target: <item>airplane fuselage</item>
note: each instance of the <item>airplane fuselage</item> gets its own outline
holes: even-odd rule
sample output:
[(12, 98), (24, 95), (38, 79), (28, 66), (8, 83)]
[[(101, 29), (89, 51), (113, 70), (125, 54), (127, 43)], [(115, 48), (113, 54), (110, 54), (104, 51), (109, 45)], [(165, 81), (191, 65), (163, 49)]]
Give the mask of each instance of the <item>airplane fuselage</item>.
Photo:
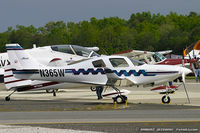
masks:
[[(100, 57), (87, 60), (75, 64), (59, 67), (47, 67), (35, 69), (23, 70), (17, 70), (13, 71), (13, 72), (15, 76), (16, 77), (20, 79), (43, 80), (48, 81), (65, 82), (76, 83), (86, 84), (101, 85), (108, 85), (109, 81), (109, 79), (114, 79), (119, 80), (126, 79), (137, 85), (142, 84), (159, 84), (164, 82), (171, 81), (181, 76), (181, 70), (182, 72), (184, 68), (175, 66), (163, 65), (149, 65), (145, 64), (135, 65), (134, 64), (129, 58), (120, 56), (102, 56), (104, 57)], [(102, 67), (98, 67), (100, 66), (95, 67), (98, 62), (99, 60), (100, 65), (105, 65)], [(116, 63), (120, 63), (116, 61), (123, 61), (121, 62), (121, 66)]]

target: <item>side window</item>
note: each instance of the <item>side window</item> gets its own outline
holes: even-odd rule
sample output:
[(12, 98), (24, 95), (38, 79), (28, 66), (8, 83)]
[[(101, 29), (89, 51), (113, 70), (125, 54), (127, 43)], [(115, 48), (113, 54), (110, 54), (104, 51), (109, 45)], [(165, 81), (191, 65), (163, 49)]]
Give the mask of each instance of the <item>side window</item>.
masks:
[(156, 56), (158, 55), (153, 55), (153, 57), (155, 60), (155, 62), (159, 62), (160, 61), (158, 57)]
[(121, 58), (111, 58), (109, 59), (113, 67), (129, 67), (129, 66), (125, 59)]
[(92, 63), (94, 67), (106, 67), (105, 62), (104, 64), (103, 60), (96, 60), (98, 61), (93, 61)]

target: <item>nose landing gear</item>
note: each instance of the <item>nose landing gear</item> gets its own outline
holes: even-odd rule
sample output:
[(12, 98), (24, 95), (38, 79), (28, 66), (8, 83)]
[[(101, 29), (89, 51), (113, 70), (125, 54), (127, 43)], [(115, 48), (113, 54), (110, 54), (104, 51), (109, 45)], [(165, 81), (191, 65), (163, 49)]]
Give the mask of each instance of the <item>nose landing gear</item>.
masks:
[(171, 100), (169, 96), (168, 95), (164, 95), (162, 98), (162, 103), (167, 104), (169, 104)]

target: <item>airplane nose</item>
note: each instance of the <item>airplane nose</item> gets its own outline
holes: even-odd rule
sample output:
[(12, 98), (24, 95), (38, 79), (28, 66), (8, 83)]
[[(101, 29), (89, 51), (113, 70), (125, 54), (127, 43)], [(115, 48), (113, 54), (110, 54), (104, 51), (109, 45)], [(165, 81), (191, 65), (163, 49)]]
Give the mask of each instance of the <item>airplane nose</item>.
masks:
[(193, 72), (189, 69), (185, 67), (181, 67), (180, 73), (184, 73), (186, 75), (190, 73), (191, 73)]

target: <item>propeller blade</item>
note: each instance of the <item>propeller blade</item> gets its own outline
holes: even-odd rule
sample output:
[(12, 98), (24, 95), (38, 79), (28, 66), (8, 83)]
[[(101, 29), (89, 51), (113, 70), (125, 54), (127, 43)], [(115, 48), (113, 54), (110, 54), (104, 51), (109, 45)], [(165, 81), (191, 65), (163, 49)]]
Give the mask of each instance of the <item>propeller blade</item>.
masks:
[(185, 73), (183, 71), (182, 75), (182, 79), (184, 88), (188, 101), (189, 105), (190, 103), (190, 99), (188, 94), (187, 89), (185, 85)]
[(186, 73), (182, 72), (182, 80), (184, 84), (185, 82), (185, 74)]

